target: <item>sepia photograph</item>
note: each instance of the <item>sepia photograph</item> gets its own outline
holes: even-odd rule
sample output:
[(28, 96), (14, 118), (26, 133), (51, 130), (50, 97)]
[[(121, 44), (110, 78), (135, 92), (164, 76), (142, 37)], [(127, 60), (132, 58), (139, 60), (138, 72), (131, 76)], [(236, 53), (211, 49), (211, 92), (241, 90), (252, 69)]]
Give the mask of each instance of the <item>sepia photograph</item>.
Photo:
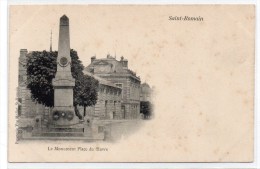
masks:
[(128, 66), (128, 60), (122, 56), (118, 59), (110, 54), (102, 58), (92, 56), (90, 64), (86, 66), (83, 65), (76, 51), (70, 48), (70, 42), (69, 19), (66, 15), (60, 16), (59, 27), (58, 51), (52, 51), (52, 30), (50, 34), (50, 50), (34, 51), (29, 52), (25, 49), (20, 49), (19, 66), (19, 81), (17, 102), (18, 106), (17, 119), (17, 144), (19, 140), (28, 139), (43, 139), (80, 140), (93, 141), (98, 140), (111, 141), (117, 138), (123, 137), (131, 128), (140, 126), (143, 120), (148, 120), (152, 118), (151, 105), (151, 100), (152, 88), (145, 82), (141, 83), (141, 78), (133, 71)]
[(8, 162), (252, 162), (254, 158), (254, 91), (255, 37), (255, 5), (250, 5), (9, 5), (8, 32), (9, 45), (8, 132)]

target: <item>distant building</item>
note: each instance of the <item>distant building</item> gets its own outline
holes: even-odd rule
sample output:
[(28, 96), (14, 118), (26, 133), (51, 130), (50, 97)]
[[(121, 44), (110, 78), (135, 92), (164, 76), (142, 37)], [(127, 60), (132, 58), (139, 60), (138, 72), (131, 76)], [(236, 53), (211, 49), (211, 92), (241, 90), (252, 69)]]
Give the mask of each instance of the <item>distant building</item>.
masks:
[(140, 101), (140, 105), (141, 107), (140, 112), (143, 116), (144, 119), (149, 119), (153, 116), (152, 103), (151, 97), (152, 97), (153, 90), (147, 83), (143, 83), (144, 84), (141, 84)]
[(147, 101), (151, 102), (152, 89), (147, 83), (143, 83), (142, 85), (141, 83), (140, 99), (140, 101)]
[(116, 60), (117, 59), (109, 55), (107, 55), (107, 58), (97, 59), (95, 56), (91, 58), (91, 63), (90, 65), (86, 67), (86, 71), (91, 73), (94, 75), (107, 80), (108, 81), (121, 88), (122, 90), (122, 100), (121, 104), (122, 118), (127, 119), (134, 119), (139, 118), (140, 112), (140, 77), (137, 76), (135, 72), (131, 71), (128, 67), (128, 60), (124, 59), (124, 57), (121, 57), (120, 61)]

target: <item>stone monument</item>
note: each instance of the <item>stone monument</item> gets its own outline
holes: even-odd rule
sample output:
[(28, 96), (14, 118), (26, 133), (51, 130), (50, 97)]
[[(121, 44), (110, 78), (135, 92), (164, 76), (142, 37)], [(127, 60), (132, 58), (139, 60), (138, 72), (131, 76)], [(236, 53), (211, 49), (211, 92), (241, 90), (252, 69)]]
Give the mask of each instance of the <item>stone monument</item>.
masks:
[(57, 71), (55, 77), (52, 81), (52, 82), (54, 89), (54, 107), (51, 115), (51, 119), (55, 127), (56, 126), (60, 126), (76, 124), (79, 120), (75, 114), (73, 103), (73, 89), (75, 85), (75, 80), (72, 76), (71, 69), (70, 44), (69, 25), (69, 18), (65, 15), (64, 15), (60, 18), (59, 37), (58, 48), (57, 67)]

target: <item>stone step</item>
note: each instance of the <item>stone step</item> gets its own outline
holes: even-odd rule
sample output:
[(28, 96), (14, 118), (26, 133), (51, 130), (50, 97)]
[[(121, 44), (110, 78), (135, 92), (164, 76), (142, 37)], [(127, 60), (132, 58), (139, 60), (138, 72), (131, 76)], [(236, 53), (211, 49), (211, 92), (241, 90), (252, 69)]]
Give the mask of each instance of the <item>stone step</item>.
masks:
[(35, 137), (82, 137), (84, 136), (83, 133), (79, 133), (67, 132), (57, 133), (59, 132), (41, 132), (39, 133), (32, 133), (32, 136)]
[(84, 132), (84, 128), (48, 128), (48, 131), (46, 132), (51, 132), (64, 133), (68, 133), (66, 132), (71, 133), (83, 133)]
[(39, 136), (35, 136), (33, 137), (23, 137), (23, 139), (28, 140), (63, 140), (61, 141), (68, 140), (83, 140), (91, 142), (96, 141), (100, 141), (104, 140), (104, 136), (95, 136), (97, 137), (89, 136), (91, 137), (87, 136), (73, 137), (53, 137)]

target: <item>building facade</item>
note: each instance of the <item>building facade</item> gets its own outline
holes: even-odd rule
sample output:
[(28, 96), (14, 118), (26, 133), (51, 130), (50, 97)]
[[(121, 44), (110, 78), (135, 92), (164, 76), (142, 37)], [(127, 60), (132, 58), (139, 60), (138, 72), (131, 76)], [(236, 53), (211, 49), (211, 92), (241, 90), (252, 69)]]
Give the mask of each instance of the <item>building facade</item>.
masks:
[(27, 76), (26, 69), (27, 57), (31, 56), (30, 55), (30, 53), (28, 53), (27, 49), (21, 49), (20, 51), (19, 64), (18, 87), (17, 95), (18, 95), (17, 101), (18, 105), (18, 109), (17, 116), (28, 117), (33, 117), (43, 114), (41, 113), (49, 110), (44, 106), (40, 104), (34, 102), (31, 98), (31, 93), (29, 89), (27, 87)]
[[(97, 119), (122, 119), (123, 115), (121, 111), (121, 99), (122, 89), (119, 87), (106, 80), (101, 78), (86, 71), (84, 71), (84, 74), (91, 76), (97, 80), (99, 81), (98, 94), (98, 96), (97, 103), (93, 106), (87, 108), (87, 116), (93, 117)], [(81, 107), (81, 111), (82, 113), (82, 109)]]
[(139, 118), (140, 114), (140, 77), (137, 76), (135, 72), (131, 71), (128, 67), (128, 61), (122, 57), (119, 61), (114, 57), (107, 55), (107, 58), (99, 59), (98, 60), (95, 56), (91, 58), (91, 65), (87, 66), (85, 70), (90, 73), (101, 78), (106, 80), (118, 87), (122, 89), (121, 100), (121, 104), (122, 118), (125, 119), (134, 119)]
[(27, 70), (26, 63), (27, 65), (27, 60), (31, 53), (28, 53), (27, 49), (22, 49), (20, 50), (19, 63), (18, 81), (17, 96), (17, 104), (18, 106), (16, 115), (18, 119), (17, 123), (19, 130), (23, 129), (24, 130), (32, 130), (32, 128), (39, 127), (46, 127), (48, 123), (49, 116), (51, 109), (35, 102), (31, 99), (31, 93), (29, 89), (27, 87)]

